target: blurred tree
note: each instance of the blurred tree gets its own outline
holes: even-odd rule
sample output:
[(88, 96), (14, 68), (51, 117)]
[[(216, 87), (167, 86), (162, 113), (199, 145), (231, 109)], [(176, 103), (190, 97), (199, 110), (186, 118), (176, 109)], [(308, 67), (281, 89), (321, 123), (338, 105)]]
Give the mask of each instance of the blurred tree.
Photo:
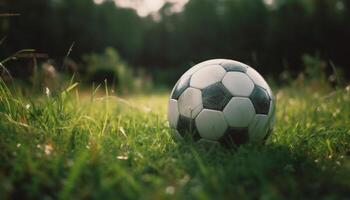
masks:
[(310, 31), (311, 24), (310, 15), (307, 10), (306, 6), (303, 2), (303, 0), (276, 0), (275, 2), (277, 7), (276, 9), (272, 9), (269, 14), (269, 25), (267, 29), (268, 31), (265, 39), (265, 49), (267, 53), (264, 64), (266, 66), (270, 66), (270, 73), (286, 70), (297, 71), (301, 70), (302, 66), (301, 55), (306, 52), (309, 52), (315, 44), (313, 44), (313, 36)]
[(135, 10), (117, 7), (113, 0), (108, 0), (96, 5), (93, 0), (6, 0), (0, 2), (0, 10), (7, 12), (20, 13), (21, 17), (0, 17), (0, 38), (8, 36), (6, 41), (1, 45), (0, 57), (4, 58), (17, 50), (25, 48), (34, 48), (41, 52), (47, 53), (56, 60), (61, 60), (66, 54), (70, 45), (75, 41), (75, 46), (71, 55), (74, 60), (80, 62), (83, 54), (96, 52), (101, 53), (107, 47), (112, 47), (118, 50), (120, 56), (133, 66), (142, 66), (154, 71), (165, 69), (173, 73), (167, 73), (169, 77), (161, 79), (172, 82), (191, 65), (206, 59), (220, 57), (236, 59), (252, 65), (264, 74), (271, 74), (278, 77), (281, 72), (287, 69), (295, 75), (303, 69), (302, 56), (306, 53), (312, 55), (316, 54), (325, 60), (331, 60), (338, 66), (342, 67), (350, 79), (350, 71), (346, 67), (350, 62), (347, 58), (347, 46), (350, 42), (350, 3), (346, 0), (198, 0), (190, 0), (180, 13), (173, 13), (174, 4), (166, 3), (158, 13), (145, 17), (138, 16)]
[(226, 51), (226, 57), (237, 59), (253, 65), (258, 68), (260, 68), (265, 57), (264, 42), (264, 38), (268, 29), (268, 15), (266, 5), (260, 0), (250, 0), (246, 1), (242, 0), (236, 0), (234, 1), (226, 0), (223, 6), (222, 19), (224, 20), (223, 26), (225, 29), (225, 37), (221, 37), (227, 40), (222, 42), (226, 45), (220, 45), (224, 50), (223, 55)]

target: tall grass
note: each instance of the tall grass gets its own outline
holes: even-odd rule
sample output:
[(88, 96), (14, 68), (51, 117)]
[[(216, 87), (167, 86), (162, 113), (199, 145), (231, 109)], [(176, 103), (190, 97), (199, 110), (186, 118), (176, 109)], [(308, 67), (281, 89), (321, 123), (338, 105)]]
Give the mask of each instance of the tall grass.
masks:
[[(349, 197), (350, 179), (350, 153), (350, 88), (333, 91), (313, 91), (309, 88), (288, 87), (275, 91), (277, 99), (277, 121), (274, 133), (265, 146), (242, 146), (237, 150), (215, 147), (208, 149), (188, 141), (181, 142), (172, 139), (166, 119), (167, 94), (140, 96), (131, 96), (125, 99), (110, 94), (107, 87), (98, 87), (88, 95), (80, 89), (78, 84), (73, 84), (56, 95), (48, 93), (32, 98), (14, 93), (1, 81), (0, 91), (0, 199), (42, 198), (67, 199), (84, 198), (105, 199), (201, 199), (224, 198), (253, 199), (257, 198), (276, 199), (345, 199)], [(104, 90), (105, 95), (100, 94)]]

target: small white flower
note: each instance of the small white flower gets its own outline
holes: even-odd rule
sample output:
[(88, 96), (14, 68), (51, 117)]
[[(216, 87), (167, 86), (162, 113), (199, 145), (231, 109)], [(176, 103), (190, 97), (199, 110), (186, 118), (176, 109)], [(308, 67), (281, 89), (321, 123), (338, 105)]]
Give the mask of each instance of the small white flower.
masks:
[(180, 184), (183, 185), (184, 185), (190, 180), (190, 176), (186, 175), (180, 180)]
[(28, 110), (31, 106), (32, 105), (28, 104), (24, 107)]
[(175, 188), (172, 186), (168, 186), (165, 191), (166, 193), (171, 195), (175, 193)]
[(120, 133), (123, 133), (121, 134), (127, 138), (127, 136), (124, 128), (122, 127), (119, 128)]
[(44, 151), (46, 155), (50, 155), (53, 149), (53, 148), (51, 144), (46, 144), (45, 147)]
[(117, 159), (120, 160), (127, 160), (129, 158), (126, 156), (117, 156)]
[(50, 95), (50, 89), (47, 87), (45, 87), (45, 93), (47, 96), (48, 98)]
[(74, 161), (70, 159), (67, 161), (67, 166), (70, 167), (72, 167), (74, 165)]
[(16, 145), (17, 147), (18, 148), (22, 145), (19, 143)]

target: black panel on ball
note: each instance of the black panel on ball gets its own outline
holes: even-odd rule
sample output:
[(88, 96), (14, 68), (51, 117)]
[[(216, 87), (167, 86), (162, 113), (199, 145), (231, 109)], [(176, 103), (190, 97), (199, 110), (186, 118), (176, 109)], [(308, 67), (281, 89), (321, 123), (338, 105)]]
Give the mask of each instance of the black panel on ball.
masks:
[(269, 111), (270, 105), (270, 100), (271, 100), (266, 90), (263, 88), (259, 86), (255, 85), (254, 89), (250, 97), (251, 100), (254, 106), (257, 115), (258, 114), (263, 114), (267, 115)]
[(246, 73), (247, 72), (247, 68), (236, 62), (231, 61), (231, 62), (230, 61), (226, 62), (225, 62), (220, 65), (224, 67), (223, 68), (228, 72), (230, 72), (234, 71)]
[(224, 135), (219, 140), (219, 141), (223, 146), (228, 147), (237, 147), (244, 144), (248, 143), (249, 139), (248, 129), (244, 128), (244, 129), (233, 128), (229, 128)]
[(177, 100), (178, 100), (182, 93), (188, 88), (190, 84), (190, 80), (191, 76), (187, 76), (189, 77), (182, 77), (175, 86), (175, 88), (172, 94), (171, 98)]
[(230, 93), (221, 82), (214, 84), (202, 90), (203, 107), (207, 109), (222, 111), (232, 97), (232, 96)]
[(177, 129), (181, 136), (183, 137), (190, 136), (194, 141), (198, 141), (200, 138), (200, 136), (197, 129), (195, 124), (195, 120), (193, 119), (188, 118), (184, 116), (180, 115), (177, 126)]

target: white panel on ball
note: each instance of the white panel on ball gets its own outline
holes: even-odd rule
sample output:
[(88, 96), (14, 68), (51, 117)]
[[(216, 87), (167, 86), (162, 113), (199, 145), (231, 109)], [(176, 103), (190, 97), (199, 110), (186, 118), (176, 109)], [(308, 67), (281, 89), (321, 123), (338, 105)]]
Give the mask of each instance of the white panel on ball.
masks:
[(269, 126), (269, 122), (268, 117), (267, 115), (256, 114), (249, 126), (248, 130), (250, 139), (250, 141), (254, 143), (257, 142), (257, 143), (262, 142), (268, 131)]
[(181, 77), (181, 79), (190, 77), (190, 76), (204, 66), (199, 65), (196, 65), (194, 66), (185, 72)]
[(195, 121), (197, 129), (201, 137), (206, 139), (213, 140), (217, 140), (223, 136), (228, 127), (227, 123), (224, 117), (222, 112), (206, 109), (205, 109), (200, 112), (200, 114), (196, 117)]
[(198, 65), (204, 66), (209, 65), (219, 65), (225, 62), (231, 61), (227, 59), (210, 59), (212, 60), (208, 60), (200, 63)]
[(200, 69), (192, 75), (190, 83), (190, 86), (193, 87), (200, 89), (203, 89), (213, 84), (221, 81), (224, 76), (226, 72), (222, 66), (218, 65), (209, 65)]
[(233, 96), (249, 97), (252, 92), (254, 88), (254, 84), (250, 78), (244, 73), (240, 72), (228, 72), (224, 77), (222, 81), (222, 82), (224, 85), (230, 92)]
[(183, 92), (178, 101), (179, 110), (180, 114), (186, 117), (193, 119), (198, 115), (203, 108), (202, 99), (202, 95), (200, 90), (193, 88), (188, 88)]
[(176, 100), (172, 99), (169, 100), (168, 109), (168, 119), (170, 127), (175, 128), (177, 127), (177, 123), (179, 118), (178, 103)]
[(221, 63), (229, 61), (225, 59), (213, 59), (211, 60), (205, 61), (198, 64), (197, 64), (191, 68), (183, 74), (182, 78), (191, 76), (194, 73), (199, 70), (199, 69), (209, 65), (219, 65)]
[(230, 127), (237, 128), (246, 128), (252, 120), (256, 113), (254, 107), (252, 103), (248, 98), (240, 97), (233, 97), (230, 101), (226, 106), (223, 111), (225, 118), (228, 123)]

